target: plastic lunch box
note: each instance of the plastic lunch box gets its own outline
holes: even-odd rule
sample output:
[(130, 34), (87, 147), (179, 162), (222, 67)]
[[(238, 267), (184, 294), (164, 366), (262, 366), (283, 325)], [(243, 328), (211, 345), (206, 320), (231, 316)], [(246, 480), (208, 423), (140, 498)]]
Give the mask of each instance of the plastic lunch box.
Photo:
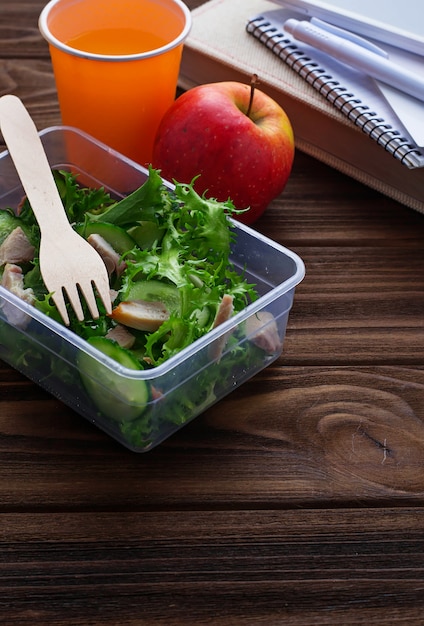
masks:
[[(35, 382), (131, 450), (138, 452), (150, 450), (278, 358), (282, 351), (287, 322), (297, 284), (304, 278), (303, 261), (293, 252), (235, 221), (236, 237), (231, 256), (234, 266), (244, 272), (249, 281), (255, 284), (260, 297), (239, 313), (161, 365), (153, 369), (136, 371), (124, 368), (87, 344), (83, 339), (4, 289), (0, 286), (0, 358)], [(70, 127), (56, 126), (45, 130), (40, 133), (51, 167), (75, 171), (84, 185), (104, 187), (119, 198), (139, 187), (147, 178), (147, 170), (85, 134)], [(258, 347), (246, 331), (246, 320), (261, 313), (271, 312), (278, 329), (279, 347), (270, 354)], [(0, 208), (17, 207), (23, 196), (23, 191), (8, 152), (4, 151), (0, 156)], [(106, 400), (99, 409), (88, 394), (80, 373), (81, 354), (83, 354), (97, 361), (90, 387)], [(127, 388), (136, 388), (137, 384), (147, 384), (152, 391), (146, 404), (139, 407)], [(30, 318), (24, 328), (15, 325), (5, 313), (7, 306)], [(230, 334), (233, 338), (218, 359), (212, 357), (214, 344)], [(264, 316), (264, 327), (255, 330), (256, 337), (269, 322), (269, 316)]]

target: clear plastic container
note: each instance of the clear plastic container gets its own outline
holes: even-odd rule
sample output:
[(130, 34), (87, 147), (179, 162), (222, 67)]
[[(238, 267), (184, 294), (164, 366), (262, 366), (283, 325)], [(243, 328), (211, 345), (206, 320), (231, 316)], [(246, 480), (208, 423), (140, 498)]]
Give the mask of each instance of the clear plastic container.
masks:
[[(158, 367), (142, 371), (126, 369), (93, 348), (75, 334), (4, 289), (0, 286), (0, 358), (18, 370), (131, 450), (141, 452), (151, 449), (275, 360), (281, 352), (296, 285), (304, 278), (303, 261), (294, 253), (242, 224), (235, 222), (236, 238), (230, 259), (256, 287), (260, 297), (242, 311)], [(40, 133), (51, 166), (76, 172), (83, 183), (90, 186), (103, 186), (119, 198), (142, 185), (148, 175), (145, 169), (79, 131), (66, 127), (51, 127)], [(23, 196), (23, 191), (9, 155), (7, 151), (0, 154), (0, 209), (17, 207)], [(264, 348), (260, 339), (267, 331), (267, 326), (277, 324), (278, 340), (272, 349)], [(27, 316), (27, 324), (17, 326), (11, 311)], [(140, 389), (147, 390), (147, 402), (145, 393), (139, 393)]]

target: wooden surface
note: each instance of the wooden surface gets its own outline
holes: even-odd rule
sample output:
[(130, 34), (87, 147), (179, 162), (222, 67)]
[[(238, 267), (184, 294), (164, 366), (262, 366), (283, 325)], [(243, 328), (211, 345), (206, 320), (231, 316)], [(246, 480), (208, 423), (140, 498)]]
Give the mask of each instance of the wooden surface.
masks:
[[(287, 191), (270, 206), (255, 228), (296, 251), (305, 260), (307, 275), (297, 289), (281, 359), (153, 451), (140, 456), (128, 451), (0, 361), (0, 610), (2, 625), (120, 626), (125, 625), (272, 625), (424, 624), (424, 215), (409, 210), (298, 152)], [(40, 129), (61, 122), (48, 52), (36, 29), (43, 1), (2, 0), (0, 11), (0, 93), (14, 93), (24, 100)], [(191, 9), (202, 2), (187, 2)]]

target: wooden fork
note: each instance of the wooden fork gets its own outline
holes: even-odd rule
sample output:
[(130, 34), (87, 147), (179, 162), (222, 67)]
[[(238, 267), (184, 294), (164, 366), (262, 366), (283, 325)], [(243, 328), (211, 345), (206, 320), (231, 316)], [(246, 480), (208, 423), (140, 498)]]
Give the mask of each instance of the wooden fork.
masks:
[(40, 270), (44, 282), (65, 324), (70, 325), (64, 297), (65, 293), (79, 320), (84, 319), (80, 296), (84, 296), (93, 319), (100, 316), (93, 288), (95, 287), (108, 313), (112, 310), (107, 268), (98, 252), (85, 240), (73, 230), (68, 220), (43, 146), (35, 125), (24, 105), (19, 98), (13, 95), (5, 95), (0, 98), (0, 129), (40, 228), (41, 236), (39, 255)]

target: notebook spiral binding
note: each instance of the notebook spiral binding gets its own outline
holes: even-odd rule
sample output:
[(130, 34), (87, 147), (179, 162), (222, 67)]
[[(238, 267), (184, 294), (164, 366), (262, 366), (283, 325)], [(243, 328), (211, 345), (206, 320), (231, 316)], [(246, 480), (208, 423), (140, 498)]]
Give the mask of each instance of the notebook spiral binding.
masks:
[(258, 16), (247, 23), (246, 28), (247, 32), (255, 37), (286, 63), (347, 117), (387, 151), (409, 168), (424, 167), (424, 154), (397, 130), (387, 123), (338, 81), (334, 79), (327, 71), (314, 61), (298, 47), (296, 43), (264, 17)]

